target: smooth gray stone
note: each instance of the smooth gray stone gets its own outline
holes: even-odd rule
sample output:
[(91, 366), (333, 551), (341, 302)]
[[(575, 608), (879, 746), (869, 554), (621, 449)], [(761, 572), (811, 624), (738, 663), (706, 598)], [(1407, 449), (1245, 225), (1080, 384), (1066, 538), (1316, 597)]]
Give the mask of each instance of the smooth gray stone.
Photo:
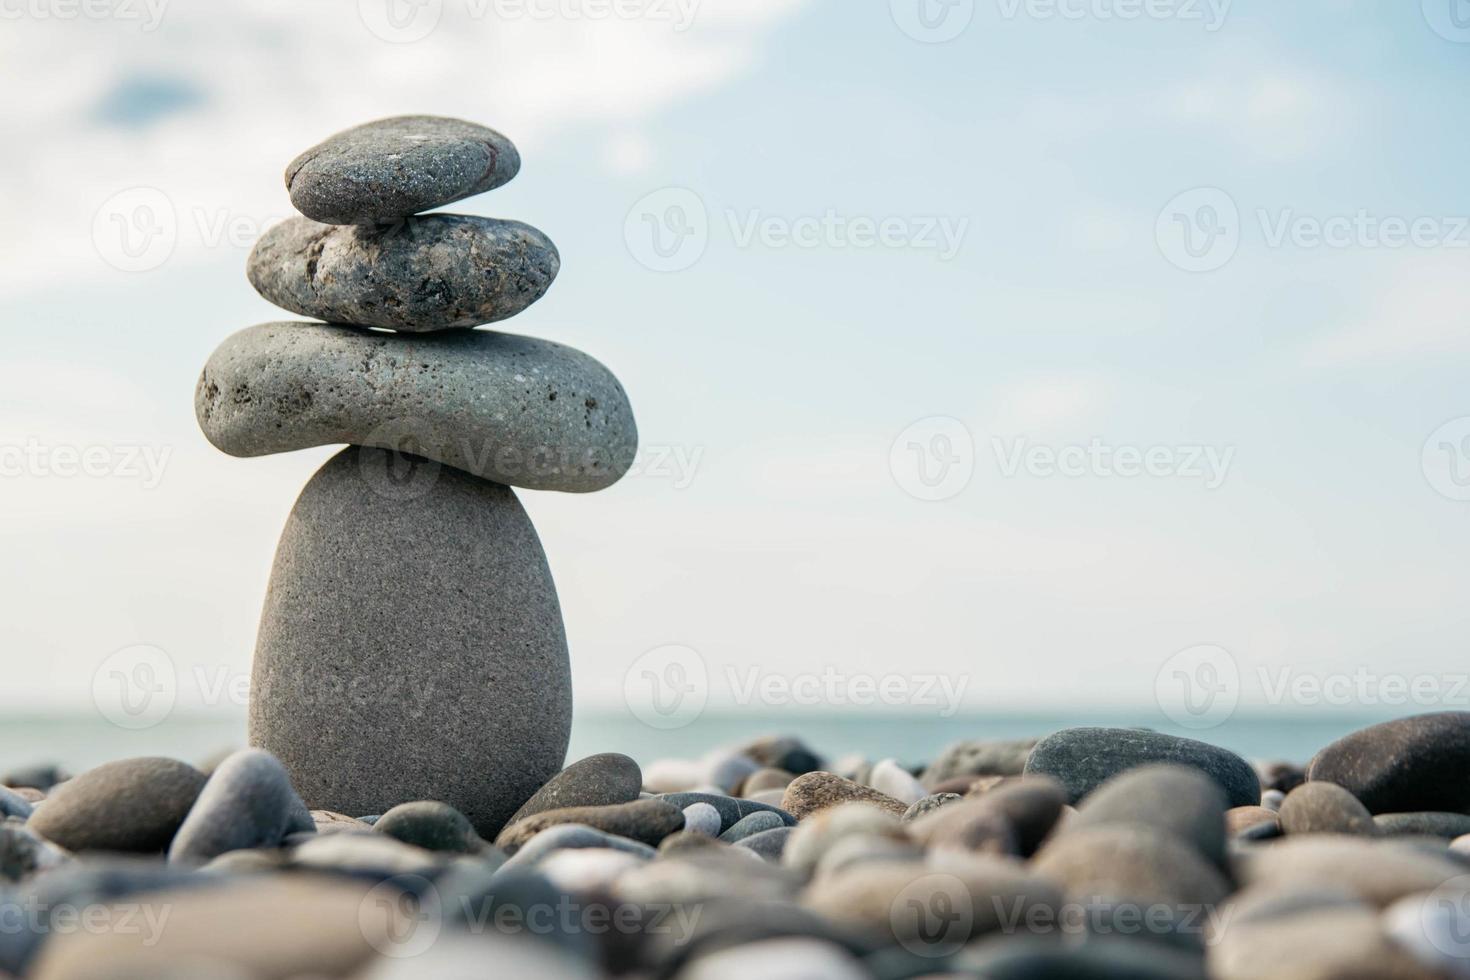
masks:
[(1225, 795), (1216, 782), (1198, 769), (1169, 765), (1150, 765), (1127, 771), (1106, 782), (1088, 797), (1067, 829), (1108, 824), (1137, 824), (1163, 831), (1191, 844), (1217, 865), (1226, 867)]
[(737, 843), (748, 837), (770, 830), (786, 826), (786, 822), (779, 814), (769, 811), (757, 811), (742, 818), (719, 835), (719, 839), (728, 843)]
[(212, 773), (174, 837), (168, 853), (170, 863), (202, 864), (227, 851), (275, 846), (292, 833), (315, 832), (315, 823), (280, 762), (268, 753), (254, 748), (233, 753)]
[(1173, 835), (1143, 824), (1118, 823), (1068, 829), (1046, 842), (1029, 865), (1032, 871), (1064, 886), (1069, 896), (1085, 900), (1099, 896), (1136, 903), (1166, 903), (1176, 907), (1213, 907), (1222, 903), (1234, 888), (1226, 876), (1195, 847)]
[(662, 800), (682, 810), (693, 803), (700, 802), (710, 803), (720, 813), (722, 820), (722, 832), (728, 830), (745, 817), (756, 812), (770, 812), (780, 816), (785, 825), (790, 826), (796, 824), (796, 818), (789, 813), (777, 807), (751, 800), (709, 793), (691, 792), (680, 792), (655, 796), (651, 798)]
[(1383, 814), (1373, 818), (1373, 823), (1383, 835), (1394, 837), (1420, 835), (1451, 840), (1470, 833), (1470, 815), (1442, 812), (1410, 812), (1402, 813)]
[(542, 787), (507, 822), (513, 823), (525, 817), (550, 810), (572, 807), (613, 805), (638, 800), (642, 784), (642, 770), (632, 758), (618, 753), (604, 753), (585, 758), (565, 768)]
[(563, 849), (605, 848), (620, 851), (650, 860), (657, 854), (653, 847), (624, 837), (608, 833), (580, 824), (560, 824), (541, 831), (522, 846), (500, 868), (507, 874), (533, 870), (550, 854)]
[(309, 218), (331, 224), (367, 224), (396, 220), (487, 191), (509, 182), (520, 171), (520, 155), (510, 140), (493, 129), (454, 118), (418, 115), (380, 119), (338, 133), (301, 154), (286, 168), (285, 181), (294, 207)]
[(910, 805), (902, 818), (903, 823), (909, 823), (934, 811), (964, 800), (965, 796), (955, 793), (941, 793), (928, 795)]
[(427, 876), (434, 874), (443, 866), (447, 856), (379, 834), (342, 833), (327, 835), (311, 835), (290, 851), (289, 862), (294, 867), (350, 874), (381, 879), (412, 875)]
[(1006, 775), (1021, 775), (1032, 750), (1037, 743), (1036, 739), (1016, 740), (969, 740), (950, 745), (927, 767), (921, 777), (922, 783), (932, 788), (948, 779), (961, 776)]
[(393, 807), (375, 823), (374, 830), (403, 842), (432, 851), (466, 853), (478, 850), (483, 844), (469, 820), (454, 807), (435, 801), (414, 801)]
[(206, 783), (206, 777), (193, 767), (173, 759), (145, 757), (114, 761), (92, 769), (58, 786), (34, 815), (29, 824), (36, 833), (69, 850), (159, 854), (166, 851)]
[(9, 818), (0, 823), (0, 880), (19, 881), (39, 872), (53, 868), (67, 861), (67, 854), (48, 841), (43, 839), (17, 818)]
[(277, 553), (260, 626), (251, 685), (250, 740), (279, 757), (302, 795), (316, 808), (348, 813), (384, 813), (402, 801), (439, 800), (462, 812), (485, 839), (493, 839), (510, 816), (562, 766), (571, 724), (571, 683), (566, 640), (555, 588), (536, 531), (510, 489), (446, 467), (409, 499), (396, 499), (363, 475), (362, 450), (352, 447), (329, 460), (306, 485), (289, 518)]
[(1287, 794), (1279, 812), (1279, 823), (1284, 834), (1295, 835), (1321, 833), (1375, 836), (1379, 833), (1368, 810), (1346, 789), (1331, 783), (1311, 782), (1300, 785)]
[(784, 826), (759, 832), (736, 842), (735, 847), (748, 849), (755, 852), (768, 862), (779, 862), (789, 839), (795, 828)]
[(34, 808), (32, 804), (20, 794), (6, 787), (0, 787), (0, 817), (16, 817), (24, 820), (30, 817)]
[(46, 792), (70, 776), (56, 765), (41, 764), (13, 769), (6, 773), (1, 781), (7, 787), (28, 787)]
[(418, 333), (479, 326), (507, 319), (525, 310), (545, 294), (560, 271), (559, 252), (544, 232), (521, 222), (460, 215), (435, 214), (377, 227), (322, 224), (306, 218), (291, 218), (267, 230), (257, 242), (247, 262), (247, 277), (261, 296), (276, 305), (302, 315), (328, 321)]
[(1307, 780), (1335, 783), (1356, 796), (1371, 813), (1402, 812), (1470, 812), (1470, 781), (1462, 777), (1470, 766), (1470, 712), (1439, 712), (1392, 720), (1354, 732), (1323, 748), (1307, 767)]
[(1105, 728), (1074, 728), (1055, 733), (1039, 742), (1026, 762), (1025, 773), (1052, 775), (1067, 788), (1071, 803), (1075, 804), (1105, 781), (1126, 770), (1153, 763), (1167, 763), (1190, 766), (1205, 772), (1225, 790), (1228, 807), (1258, 805), (1261, 798), (1260, 784), (1253, 768), (1243, 759), (1231, 752), (1202, 742), (1141, 729)]
[(250, 327), (229, 337), (212, 353), (195, 390), (196, 417), (206, 437), (219, 449), (234, 456), (251, 457), (334, 444), (373, 446), (388, 451), (365, 458), (364, 478), (376, 479), (385, 493), (410, 494), (432, 480), (433, 472), (417, 469), (415, 481), (404, 480), (405, 456), (423, 457), (508, 486), (587, 493), (613, 485), (633, 465), (638, 435), (629, 401), (617, 379), (599, 362), (577, 350), (547, 341), (488, 331), (409, 336), (324, 324), (277, 322)]

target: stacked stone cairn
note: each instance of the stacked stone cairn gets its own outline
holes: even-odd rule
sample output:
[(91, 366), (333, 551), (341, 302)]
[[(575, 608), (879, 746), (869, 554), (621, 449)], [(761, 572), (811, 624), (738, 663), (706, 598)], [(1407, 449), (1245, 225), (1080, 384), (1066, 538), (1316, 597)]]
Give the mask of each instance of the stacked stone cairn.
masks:
[(248, 260), (248, 278), (263, 298), (314, 322), (268, 322), (233, 334), (213, 352), (197, 384), (198, 424), (217, 449), (241, 458), (346, 443), (311, 479), (293, 508), (277, 552), (258, 636), (249, 711), (250, 743), (278, 757), (310, 807), (356, 814), (381, 813), (404, 801), (432, 799), (451, 804), (491, 837), (563, 764), (572, 719), (568, 652), (557, 594), (536, 532), (511, 487), (585, 493), (611, 486), (631, 467), (638, 441), (631, 408), (619, 381), (595, 359), (561, 344), (474, 328), (511, 318), (544, 296), (559, 271), (560, 255), (546, 234), (521, 222), (425, 211), (502, 186), (518, 173), (521, 158), (510, 140), (494, 130), (455, 119), (415, 116), (379, 120), (339, 133), (295, 159), (284, 175), (293, 205), (302, 213), (265, 232)]

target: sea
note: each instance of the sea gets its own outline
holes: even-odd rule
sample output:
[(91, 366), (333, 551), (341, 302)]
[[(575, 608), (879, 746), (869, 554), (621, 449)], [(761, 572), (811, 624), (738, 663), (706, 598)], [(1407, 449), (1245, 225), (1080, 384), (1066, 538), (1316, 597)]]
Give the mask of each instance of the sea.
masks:
[[(583, 711), (575, 717), (568, 760), (602, 752), (622, 752), (645, 764), (660, 758), (696, 758), (713, 749), (740, 744), (766, 734), (795, 735), (829, 759), (857, 753), (872, 759), (893, 758), (905, 765), (918, 766), (953, 742), (967, 739), (1009, 739), (1037, 737), (1075, 726), (1141, 727), (1197, 739), (1227, 748), (1250, 760), (1306, 763), (1319, 748), (1350, 732), (1390, 717), (1335, 714), (1234, 716), (1210, 729), (1183, 729), (1152, 712), (1100, 711), (958, 714), (945, 719), (931, 715), (761, 712), (707, 713), (679, 729), (654, 729), (626, 711)], [(9, 718), (0, 722), (0, 771), (36, 764), (56, 764), (74, 773), (113, 759), (146, 755), (162, 755), (202, 764), (246, 743), (245, 718), (237, 714), (174, 715), (146, 728), (124, 730), (99, 714), (71, 713)]]

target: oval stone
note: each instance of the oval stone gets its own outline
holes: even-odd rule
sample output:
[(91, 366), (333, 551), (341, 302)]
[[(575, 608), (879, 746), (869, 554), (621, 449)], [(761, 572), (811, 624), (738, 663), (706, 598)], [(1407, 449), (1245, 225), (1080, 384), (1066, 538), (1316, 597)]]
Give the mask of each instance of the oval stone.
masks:
[(522, 222), (460, 215), (436, 214), (378, 227), (329, 225), (295, 217), (269, 228), (258, 241), (247, 262), (247, 278), (265, 299), (291, 312), (328, 321), (414, 332), (426, 332), (494, 323), (522, 312), (546, 293), (561, 267), (558, 251), (547, 235)]
[(1225, 792), (1229, 807), (1260, 804), (1261, 788), (1256, 773), (1246, 761), (1230, 751), (1198, 741), (1142, 729), (1102, 728), (1074, 728), (1058, 732), (1042, 740), (1032, 752), (1025, 766), (1025, 773), (1052, 775), (1067, 788), (1071, 802), (1075, 804), (1107, 780), (1124, 771), (1151, 763), (1169, 763), (1199, 769), (1215, 780)]
[(499, 187), (515, 177), (521, 165), (519, 153), (509, 139), (494, 130), (459, 119), (419, 115), (380, 119), (340, 132), (298, 156), (287, 168), (284, 179), (294, 207), (312, 220), (333, 224), (368, 224), (399, 219)]
[(1440, 712), (1393, 720), (1356, 731), (1323, 748), (1309, 765), (1306, 778), (1334, 783), (1351, 792), (1372, 813), (1421, 811), (1470, 812), (1470, 782), (1462, 778), (1470, 763), (1470, 712)]
[[(257, 456), (341, 443), (370, 446), (427, 458), (499, 483), (532, 489), (591, 492), (614, 484), (633, 464), (638, 436), (629, 401), (617, 379), (596, 360), (574, 349), (546, 341), (489, 331), (409, 336), (324, 324), (277, 322), (250, 327), (227, 338), (208, 360), (195, 391), (196, 416), (205, 435), (218, 449), (235, 456)], [(384, 453), (366, 463), (382, 470)]]
[(165, 852), (206, 784), (206, 777), (193, 767), (173, 759), (145, 757), (113, 761), (88, 771), (60, 785), (30, 819), (30, 828), (43, 837), (71, 851), (93, 851), (159, 853)]
[(260, 627), (251, 687), (250, 742), (276, 754), (311, 807), (350, 813), (385, 813), (401, 802), (436, 799), (458, 809), (487, 840), (562, 766), (571, 722), (571, 683), (566, 641), (556, 592), (536, 531), (510, 489), (445, 467), (422, 493), (396, 500), (364, 477), (359, 448), (351, 447), (331, 459), (308, 482), (290, 515), (278, 549)]

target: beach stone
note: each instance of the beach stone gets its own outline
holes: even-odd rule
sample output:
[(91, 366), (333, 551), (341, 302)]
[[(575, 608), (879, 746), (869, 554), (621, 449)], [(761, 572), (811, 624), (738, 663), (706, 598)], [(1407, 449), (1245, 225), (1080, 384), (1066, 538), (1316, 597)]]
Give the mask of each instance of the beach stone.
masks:
[(1273, 789), (1269, 789), (1262, 792), (1261, 806), (1279, 812), (1280, 808), (1284, 803), (1285, 797), (1285, 792)]
[(1470, 815), (1455, 813), (1432, 812), (1382, 814), (1371, 818), (1378, 832), (1386, 836), (1411, 836), (1418, 835), (1452, 840), (1470, 833)]
[(1084, 898), (1099, 896), (1143, 904), (1162, 903), (1177, 908), (1212, 908), (1221, 904), (1233, 889), (1225, 875), (1190, 843), (1143, 824), (1105, 824), (1069, 829), (1049, 841), (1035, 856), (1030, 866), (1036, 872), (1064, 885), (1069, 896)]
[(841, 872), (816, 879), (802, 894), (802, 904), (840, 925), (871, 933), (887, 943), (936, 953), (953, 952), (969, 942), (1007, 926), (1006, 916), (1016, 916), (1014, 922), (1025, 923), (1032, 916), (1055, 916), (1063, 898), (1055, 885), (1013, 860), (990, 856), (969, 855), (937, 867), (918, 863), (907, 865), (879, 862), (854, 865)]
[(765, 736), (739, 748), (739, 753), (766, 767), (776, 768), (797, 775), (820, 770), (822, 766), (822, 757), (798, 737), (790, 736)]
[(1245, 806), (1228, 809), (1225, 814), (1225, 829), (1228, 836), (1233, 837), (1259, 826), (1267, 824), (1279, 827), (1280, 819), (1277, 811), (1260, 806)]
[(784, 791), (785, 787), (795, 778), (795, 774), (779, 769), (767, 767), (756, 771), (746, 778), (739, 788), (739, 795), (744, 796), (763, 791)]
[(1470, 766), (1470, 712), (1443, 712), (1398, 719), (1359, 730), (1323, 748), (1307, 767), (1307, 779), (1334, 783), (1347, 789), (1372, 813), (1432, 811), (1470, 813), (1470, 781), (1462, 777)]
[(484, 845), (468, 818), (451, 806), (435, 801), (416, 801), (398, 805), (382, 815), (372, 828), (377, 832), (418, 847), (438, 852), (470, 853), (478, 850)]
[(204, 786), (206, 777), (191, 766), (173, 759), (144, 757), (115, 761), (100, 766), (62, 783), (35, 813), (29, 825), (37, 834), (71, 851), (93, 851), (159, 853), (166, 851)]
[[(523, 978), (533, 977), (539, 980), (598, 980), (602, 974), (582, 958), (532, 937), (491, 933), (487, 935), (450, 934), (438, 937), (426, 951), (412, 956), (395, 955), (393, 950), (370, 961), (363, 972), (355, 976), (353, 980), (482, 980), (486, 977)], [(487, 964), (493, 964), (493, 972), (487, 972)], [(403, 948), (414, 949), (410, 940)]]
[(684, 828), (684, 812), (678, 808), (658, 799), (642, 799), (628, 803), (594, 807), (573, 807), (547, 811), (527, 817), (507, 826), (495, 840), (495, 845), (512, 854), (540, 832), (558, 824), (580, 824), (655, 847), (665, 837)]
[(730, 846), (664, 856), (624, 875), (615, 886), (614, 895), (620, 901), (643, 906), (666, 905), (689, 909), (727, 900), (758, 902), (792, 900), (799, 889), (799, 879), (787, 869), (761, 859), (748, 849)]
[(1287, 794), (1305, 781), (1305, 772), (1303, 768), (1293, 763), (1277, 761), (1257, 765), (1258, 776), (1263, 792), (1268, 790)]
[(870, 787), (887, 796), (898, 800), (908, 807), (929, 794), (921, 782), (892, 759), (884, 759), (875, 764), (869, 776), (868, 783)]
[(797, 824), (797, 832), (788, 843), (783, 854), (783, 864), (804, 877), (811, 877), (825, 854), (843, 840), (850, 837), (868, 838), (875, 837), (885, 838), (902, 843), (908, 843), (909, 838), (902, 823), (890, 812), (861, 803), (846, 803), (818, 812)]
[(1102, 728), (1073, 728), (1056, 733), (1042, 740), (1033, 751), (1027, 763), (1026, 773), (1052, 775), (1067, 788), (1071, 802), (1075, 804), (1109, 778), (1127, 770), (1152, 763), (1167, 763), (1192, 767), (1203, 771), (1217, 782), (1225, 792), (1228, 806), (1256, 805), (1260, 803), (1261, 790), (1255, 771), (1244, 759), (1226, 750), (1198, 741), (1140, 729)]
[(234, 753), (209, 777), (174, 837), (167, 853), (171, 862), (199, 865), (227, 851), (275, 845), (294, 832), (315, 832), (315, 823), (280, 762), (267, 752), (251, 748)]
[[(791, 901), (751, 902), (733, 900), (713, 903), (701, 909), (701, 914), (684, 928), (671, 928), (649, 933), (640, 947), (637, 964), (647, 970), (648, 976), (675, 977), (689, 963), (723, 950), (738, 948), (775, 939), (792, 938), (829, 943), (857, 955), (867, 955), (874, 947), (866, 937), (841, 929), (815, 913)], [(826, 974), (816, 973), (811, 980), (821, 980)]]
[(1120, 773), (1100, 786), (1080, 805), (1076, 819), (1069, 826), (1069, 832), (1086, 827), (1116, 824), (1131, 824), (1154, 828), (1191, 844), (1218, 866), (1226, 866), (1225, 794), (1214, 780), (1198, 769), (1172, 765), (1148, 765)]
[[(693, 851), (715, 849), (729, 847), (730, 843), (719, 838), (685, 829), (674, 833), (663, 839), (659, 844), (657, 850), (660, 855), (683, 853)], [(778, 819), (777, 826), (782, 825)]]
[(541, 812), (572, 807), (613, 805), (638, 799), (644, 777), (637, 763), (628, 756), (617, 753), (605, 753), (584, 758), (562, 770), (533, 795), (510, 819), (510, 823)]
[(1340, 908), (1302, 913), (1278, 920), (1232, 926), (1208, 951), (1209, 976), (1214, 980), (1262, 980), (1268, 978), (1315, 980), (1434, 980), (1442, 975), (1422, 967), (1385, 935), (1373, 910)]
[(1452, 888), (1434, 893), (1407, 896), (1385, 910), (1382, 919), (1383, 928), (1389, 939), (1432, 975), (1460, 980), (1470, 980), (1470, 942), (1465, 933), (1465, 906), (1470, 899), (1461, 888), (1456, 894)]
[(651, 860), (656, 852), (652, 846), (581, 824), (560, 824), (541, 831), (518, 849), (501, 867), (505, 874), (517, 874), (533, 871), (550, 855), (560, 850), (597, 848), (619, 850)]
[(12, 788), (27, 787), (34, 788), (45, 792), (70, 778), (70, 773), (55, 764), (38, 764), (15, 768), (6, 772), (0, 782), (6, 787)]
[(1243, 887), (1258, 886), (1264, 889), (1334, 888), (1348, 890), (1374, 906), (1384, 907), (1410, 893), (1432, 891), (1444, 882), (1465, 873), (1465, 867), (1448, 853), (1433, 854), (1405, 841), (1365, 839), (1354, 835), (1292, 835), (1237, 854), (1234, 863), (1235, 876)]
[[(535, 530), (511, 490), (444, 467), (406, 499), (396, 499), (367, 476), (362, 450), (353, 447), (332, 458), (304, 488), (282, 534), (261, 621), (251, 687), (250, 734), (252, 742), (276, 754), (311, 805), (351, 813), (381, 813), (406, 800), (439, 800), (462, 812), (487, 840), (562, 766), (570, 729), (571, 697), (567, 649), (556, 592)], [(408, 609), (384, 596), (413, 596)]]
[(329, 322), (420, 333), (479, 326), (504, 320), (522, 312), (545, 294), (560, 271), (560, 257), (554, 244), (538, 229), (517, 221), (437, 213), (378, 227), (322, 224), (303, 217), (291, 218), (268, 229), (258, 240), (247, 262), (247, 278), (264, 299), (296, 314)]
[(310, 812), (317, 833), (322, 834), (349, 832), (366, 832), (372, 830), (372, 825), (353, 817), (327, 810), (310, 810)]
[[(167, 902), (167, 915), (131, 929), (78, 929), (54, 936), (42, 947), (31, 976), (44, 980), (81, 980), (138, 971), (139, 976), (155, 975), (183, 961), (216, 961), (242, 969), (255, 978), (336, 977), (350, 975), (379, 949), (388, 949), (409, 925), (396, 901), (372, 902), (366, 883), (304, 877), (268, 876), (191, 892), (185, 900)], [(143, 917), (126, 905), (98, 908), (108, 922), (138, 921)], [(105, 963), (107, 973), (96, 972)]]
[(982, 977), (986, 980), (1169, 980), (1207, 980), (1203, 958), (1196, 952), (1163, 947), (1156, 943), (1115, 937), (1106, 938), (1090, 937), (1078, 944), (1064, 944), (1049, 933), (1040, 935), (998, 936), (984, 939), (963, 951), (953, 962), (956, 975)]
[(719, 839), (732, 844), (758, 833), (787, 825), (785, 820), (776, 813), (768, 811), (757, 811), (742, 818), (719, 835)]
[(1210, 933), (1211, 939), (1218, 939), (1229, 929), (1258, 922), (1279, 921), (1302, 913), (1344, 909), (1371, 910), (1371, 906), (1354, 892), (1340, 886), (1296, 885), (1246, 887), (1231, 895), (1231, 913), (1227, 920), (1223, 915), (1213, 925)]
[(329, 871), (384, 880), (400, 876), (432, 876), (443, 866), (447, 856), (380, 834), (352, 834), (310, 835), (290, 851), (288, 862), (292, 867), (322, 871)]
[[(455, 935), (467, 934), (483, 944), (487, 932), (528, 936), (584, 961), (593, 961), (598, 955), (599, 937), (574, 920), (569, 923), (560, 911), (576, 900), (539, 873), (525, 869), (504, 869), (488, 874), (481, 868), (460, 859), (433, 880), (447, 930)], [(479, 970), (470, 977), (484, 977), (486, 968), (483, 958)], [(595, 907), (606, 908), (606, 903), (597, 902)], [(407, 958), (404, 962), (413, 963), (416, 958)]]
[(457, 331), (446, 334), (409, 336), (337, 325), (277, 321), (248, 328), (225, 339), (209, 358), (196, 388), (195, 409), (199, 425), (212, 444), (232, 456), (250, 457), (343, 443), (392, 451), (363, 457), (364, 476), (389, 494), (401, 495), (431, 488), (437, 468), (425, 467), (413, 481), (395, 471), (406, 468), (402, 456), (424, 457), (497, 483), (533, 489), (591, 492), (614, 484), (631, 466), (638, 443), (631, 406), (618, 380), (592, 357), (556, 343), (490, 331)]
[(765, 790), (752, 793), (743, 798), (769, 807), (778, 811), (784, 799), (784, 789), (780, 790)]
[(705, 769), (698, 761), (683, 759), (659, 759), (647, 766), (642, 775), (642, 788), (653, 794), (692, 791), (702, 783)]
[(569, 893), (597, 893), (610, 888), (628, 871), (645, 863), (647, 859), (627, 852), (608, 848), (561, 849), (549, 855), (538, 865), (537, 870), (558, 888)]
[(1350, 792), (1335, 784), (1324, 782), (1302, 783), (1288, 794), (1280, 810), (1280, 822), (1283, 832), (1289, 835), (1316, 834), (1352, 834), (1364, 836), (1376, 836), (1378, 831), (1368, 810)]
[(868, 787), (827, 772), (813, 772), (797, 777), (785, 790), (782, 808), (800, 820), (810, 815), (843, 803), (858, 802), (879, 808), (897, 817), (902, 817), (909, 805)]
[(678, 974), (678, 980), (750, 980), (757, 977), (767, 980), (870, 980), (872, 975), (850, 953), (835, 945), (814, 939), (790, 937), (760, 941), (724, 948), (694, 960)]
[(907, 865), (923, 861), (925, 856), (924, 848), (915, 842), (886, 836), (853, 834), (841, 838), (826, 849), (817, 862), (813, 878), (828, 876), (839, 873), (853, 865), (874, 862), (895, 862)]
[(1006, 777), (998, 777), (958, 776), (943, 780), (930, 788), (935, 795), (950, 794), (963, 796), (967, 795), (983, 781), (992, 779), (998, 780)]
[(745, 848), (755, 853), (765, 860), (774, 863), (779, 862), (791, 835), (795, 832), (795, 828), (783, 826), (755, 833), (740, 840), (733, 845), (737, 848)]
[(9, 792), (20, 798), (34, 807), (34, 805), (46, 799), (47, 795), (44, 791), (31, 787), (20, 786), (7, 788)]
[(1038, 739), (1020, 739), (1016, 740), (969, 740), (951, 744), (927, 767), (921, 778), (922, 782), (932, 790), (938, 790), (942, 783), (952, 778), (991, 775), (1021, 775), (1025, 770), (1026, 763)]
[[(684, 809), (684, 829), (693, 832), (703, 834), (710, 837), (719, 837), (721, 832), (722, 820), (718, 810), (706, 803), (694, 803)], [(773, 819), (780, 820), (772, 815)]]
[(454, 118), (416, 115), (380, 119), (344, 130), (302, 153), (286, 169), (285, 182), (294, 207), (309, 218), (331, 224), (367, 224), (390, 222), (500, 187), (516, 176), (521, 164), (519, 153), (510, 140), (493, 129)]
[(780, 816), (785, 824), (792, 825), (796, 823), (796, 817), (778, 806), (749, 799), (731, 797), (720, 794), (693, 792), (658, 794), (654, 797), (681, 810), (694, 803), (708, 803), (720, 813), (722, 820), (722, 830), (727, 830), (745, 817), (756, 812), (770, 812)]
[(908, 835), (926, 848), (936, 851), (976, 852), (1020, 857), (1023, 849), (1017, 829), (999, 810), (982, 804), (979, 800), (967, 800), (917, 820), (908, 825)]
[(63, 864), (67, 859), (66, 853), (48, 841), (43, 839), (18, 820), (9, 819), (0, 824), (0, 880), (19, 881), (39, 872), (49, 870)]
[(710, 753), (700, 762), (702, 784), (717, 788), (720, 792), (732, 794), (748, 777), (761, 769), (761, 765), (742, 753), (721, 750)]
[[(16, 789), (0, 787), (0, 818), (9, 817), (15, 817), (24, 820), (29, 818), (34, 808), (33, 803), (40, 800), (30, 798), (24, 793)], [(40, 792), (29, 788), (31, 794)], [(44, 795), (40, 794), (39, 798), (43, 799)]]
[(962, 794), (951, 793), (938, 793), (926, 796), (915, 802), (906, 810), (902, 818), (903, 822), (908, 823), (944, 807), (966, 799)]

